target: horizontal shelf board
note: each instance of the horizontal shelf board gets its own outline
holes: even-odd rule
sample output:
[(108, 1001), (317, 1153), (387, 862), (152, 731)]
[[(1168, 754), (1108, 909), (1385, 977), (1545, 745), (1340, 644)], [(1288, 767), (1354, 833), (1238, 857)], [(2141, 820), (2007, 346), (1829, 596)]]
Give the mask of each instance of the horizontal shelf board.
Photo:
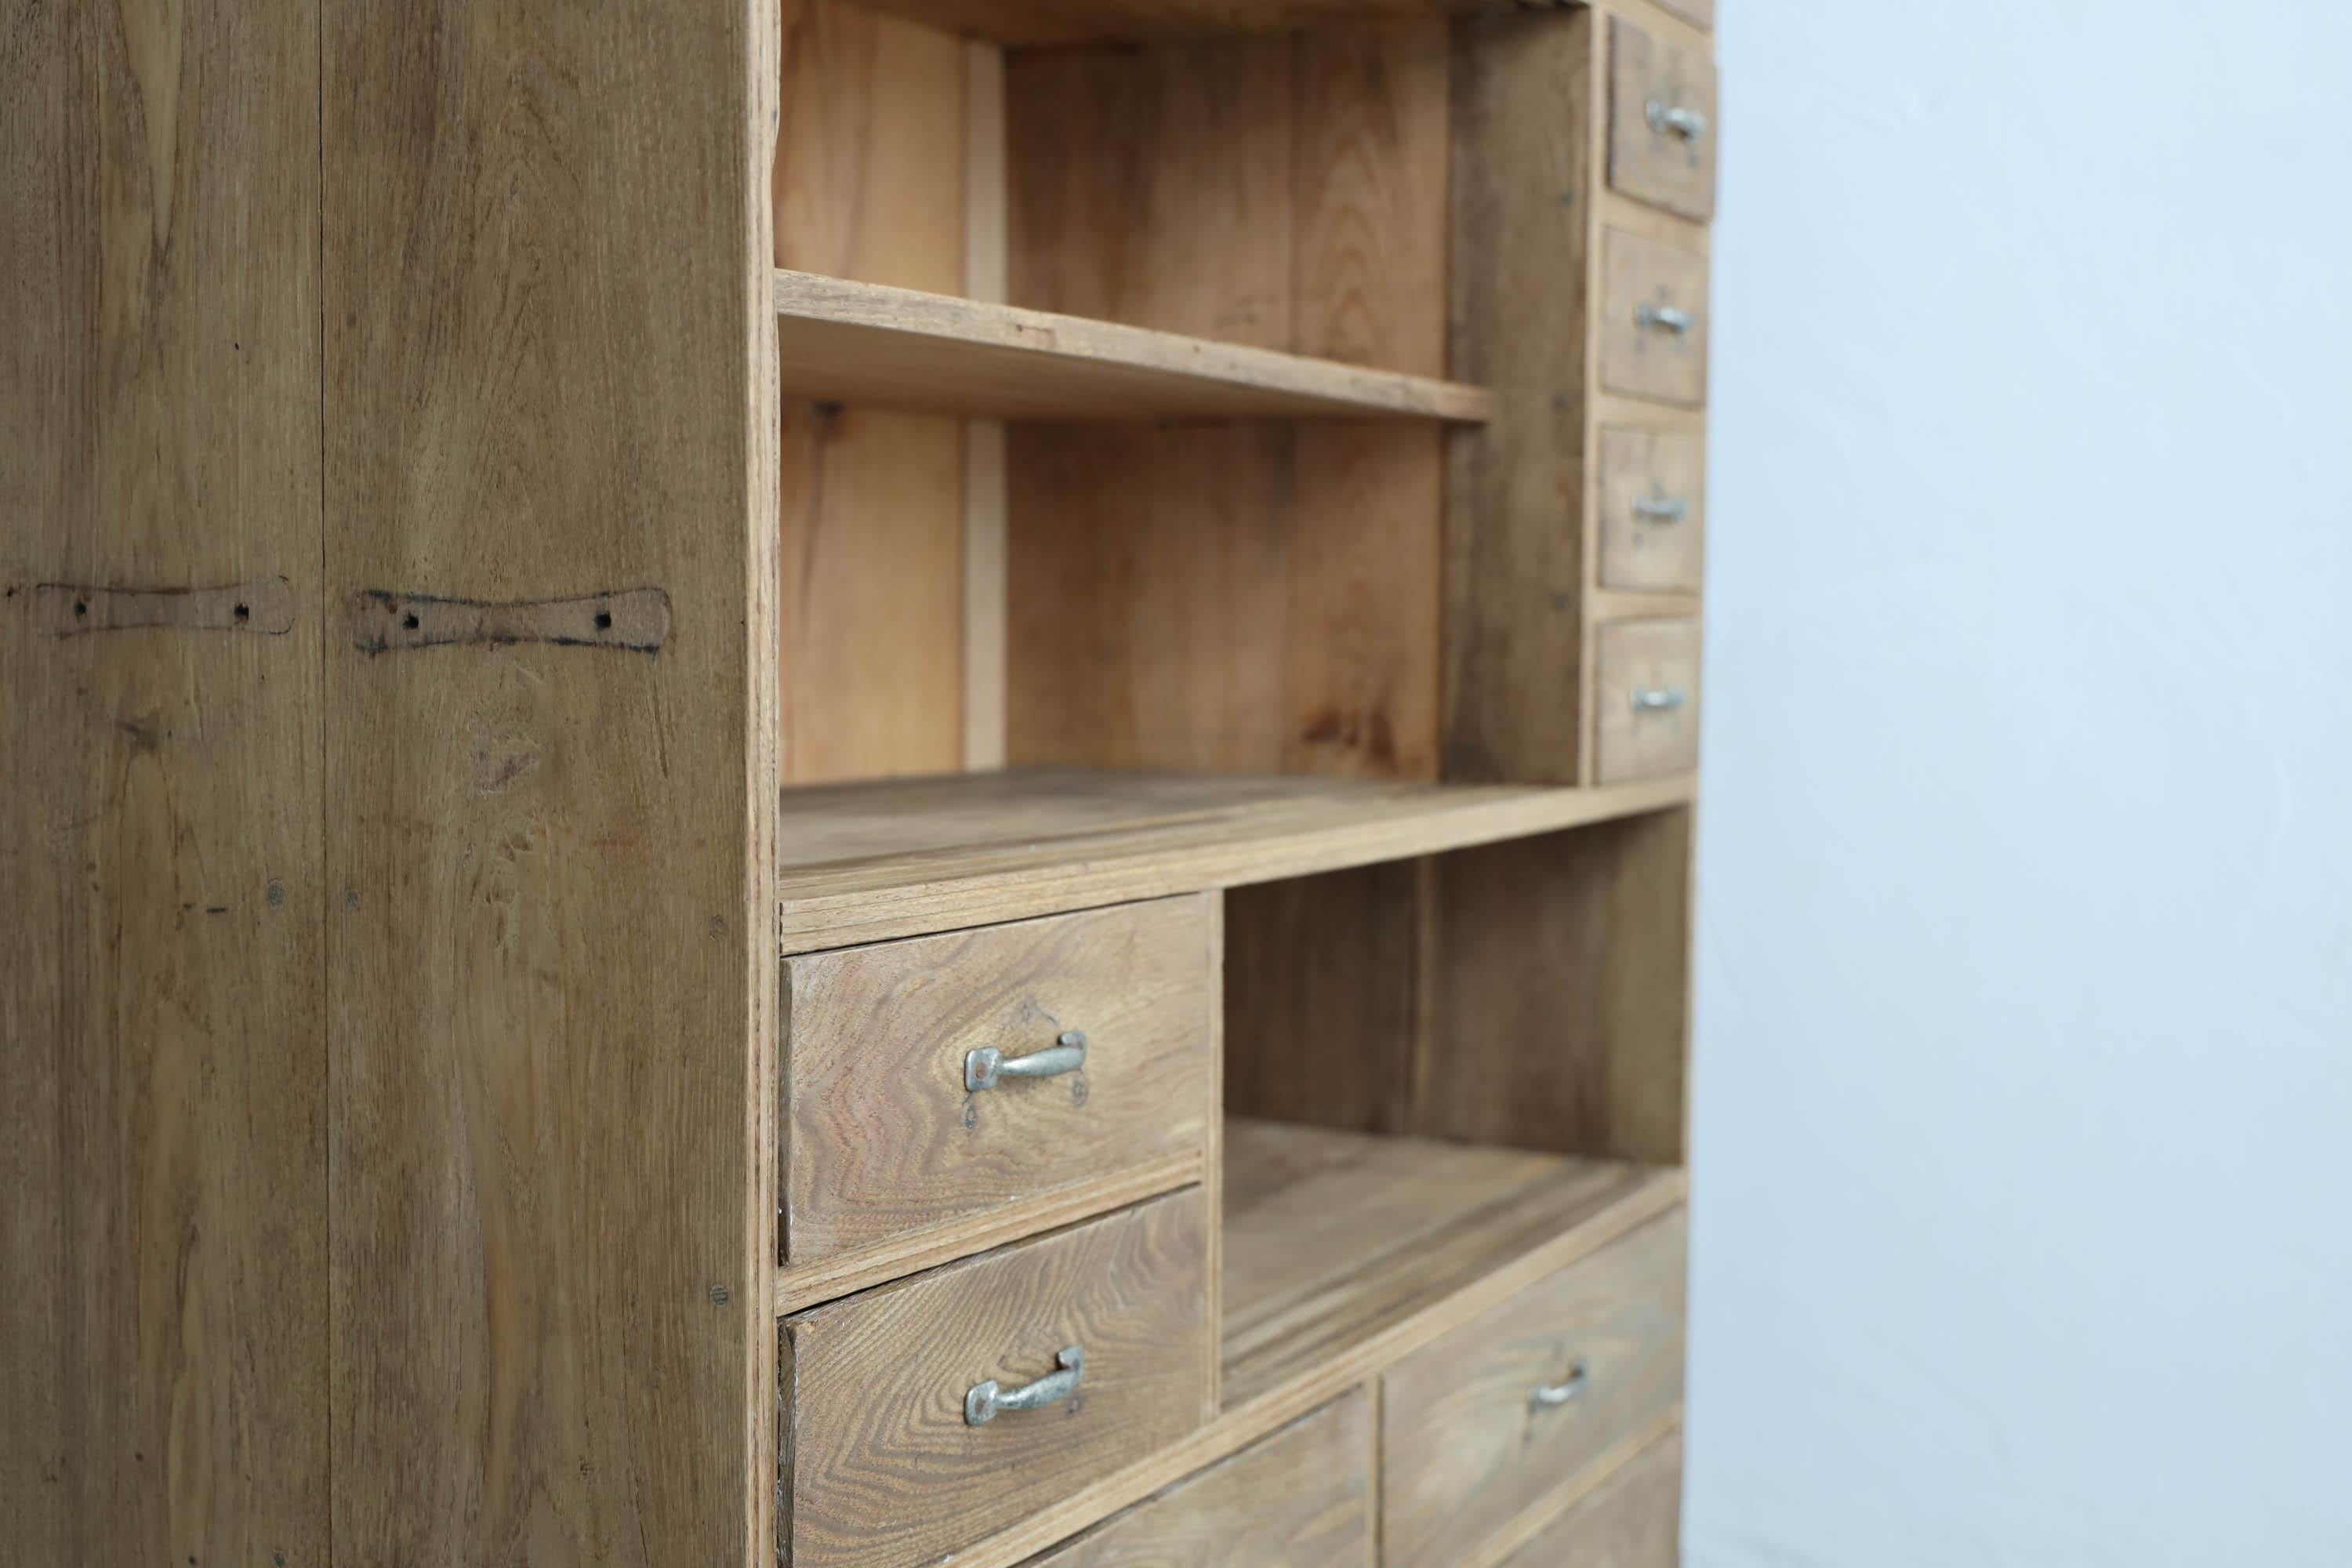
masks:
[(1423, 1344), (1505, 1296), (1679, 1201), (1685, 1187), (1680, 1171), (1410, 1138), (1385, 1137), (1234, 1119), (1225, 1131), (1223, 1388), (1229, 1407), (1340, 1365), (1361, 1375), (1403, 1353), (1400, 1334)]
[(1234, 1120), (1226, 1124), (1224, 1240), (1224, 1407), (1217, 1418), (1180, 1441), (958, 1555), (959, 1568), (1008, 1568), (1297, 1419), (1499, 1301), (1673, 1209), (1687, 1195), (1682, 1171)]
[(942, 29), (1016, 47), (1283, 30), (1318, 24), (1335, 24), (1398, 17), (1433, 17), (1527, 5), (1528, 0), (866, 0), (870, 6)]
[(1633, 816), (1689, 803), (1695, 786), (1687, 776), (1599, 788), (1388, 784), (1308, 778), (1055, 770), (1024, 770), (787, 789), (779, 824), (780, 935), (786, 954), (961, 928), (1170, 894), (1227, 888), (1452, 850)]
[(1485, 389), (1091, 320), (787, 270), (776, 273), (782, 389), (787, 399), (835, 402), (997, 418), (1059, 421), (1260, 417), (1402, 417), (1478, 423), (1493, 416), (1495, 398)]

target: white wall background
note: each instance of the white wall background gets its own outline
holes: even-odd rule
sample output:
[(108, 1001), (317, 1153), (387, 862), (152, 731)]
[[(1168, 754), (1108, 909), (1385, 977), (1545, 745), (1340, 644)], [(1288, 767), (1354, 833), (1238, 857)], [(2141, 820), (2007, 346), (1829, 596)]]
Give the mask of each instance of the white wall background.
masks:
[(1703, 814), (1687, 1562), (1695, 1568), (2352, 1565), (2352, 9), (2331, 1), (1723, 0), (1725, 183), (1717, 239), (1706, 806)]

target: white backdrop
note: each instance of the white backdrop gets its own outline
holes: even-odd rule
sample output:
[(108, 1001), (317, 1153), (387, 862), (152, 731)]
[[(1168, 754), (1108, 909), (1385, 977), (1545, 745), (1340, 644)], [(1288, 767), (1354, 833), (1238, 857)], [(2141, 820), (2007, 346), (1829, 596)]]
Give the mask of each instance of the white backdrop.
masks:
[(1725, 185), (1717, 233), (1706, 797), (1702, 823), (1687, 1561), (1695, 1568), (2352, 1566), (2352, 15), (2335, 2), (1723, 0)]

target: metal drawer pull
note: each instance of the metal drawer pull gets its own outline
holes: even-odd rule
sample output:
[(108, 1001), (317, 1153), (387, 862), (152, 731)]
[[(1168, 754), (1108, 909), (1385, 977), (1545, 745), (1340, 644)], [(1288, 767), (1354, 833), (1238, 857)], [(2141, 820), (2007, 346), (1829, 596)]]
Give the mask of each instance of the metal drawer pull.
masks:
[(1085, 1355), (1082, 1346), (1071, 1346), (1061, 1351), (1055, 1359), (1059, 1370), (1024, 1386), (1006, 1391), (994, 1380), (984, 1381), (968, 1390), (964, 1405), (967, 1423), (975, 1426), (992, 1422), (1000, 1412), (1037, 1410), (1055, 1405), (1076, 1394), (1083, 1377)]
[(1528, 1400), (1531, 1409), (1538, 1411), (1558, 1408), (1579, 1398), (1588, 1391), (1590, 1381), (1589, 1363), (1580, 1358), (1570, 1364), (1567, 1379), (1558, 1384), (1538, 1385), (1530, 1391)]
[(1672, 711), (1685, 707), (1688, 701), (1686, 692), (1681, 688), (1637, 689), (1632, 692), (1632, 704), (1635, 712)]
[(1074, 1030), (1063, 1032), (1055, 1047), (1008, 1060), (997, 1047), (980, 1047), (968, 1052), (965, 1064), (965, 1084), (968, 1091), (978, 1092), (992, 1089), (1003, 1079), (1046, 1079), (1079, 1070), (1086, 1062), (1087, 1041), (1084, 1032)]
[(1705, 115), (1695, 110), (1653, 100), (1646, 104), (1646, 117), (1652, 131), (1663, 134), (1672, 133), (1686, 141), (1695, 141), (1704, 136), (1707, 129), (1707, 121)]
[(1645, 302), (1638, 306), (1635, 313), (1637, 323), (1646, 329), (1659, 330), (1676, 335), (1686, 335), (1695, 324), (1695, 319), (1690, 311), (1677, 307), (1656, 305)]
[(1643, 496), (1633, 499), (1633, 509), (1636, 519), (1666, 523), (1679, 522), (1686, 520), (1689, 512), (1688, 501), (1678, 498), (1654, 498)]

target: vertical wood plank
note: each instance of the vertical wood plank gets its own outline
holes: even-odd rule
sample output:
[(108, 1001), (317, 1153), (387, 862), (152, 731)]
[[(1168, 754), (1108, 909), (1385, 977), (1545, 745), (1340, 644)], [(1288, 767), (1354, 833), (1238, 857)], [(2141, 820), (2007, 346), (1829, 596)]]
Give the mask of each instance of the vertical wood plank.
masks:
[[(969, 770), (1001, 768), (1006, 761), (1006, 437), (1003, 422), (975, 420), (967, 422), (964, 473), (963, 604), (964, 767)], [(1001, 303), (1006, 300), (1008, 262), (1005, 84), (1004, 53), (995, 46), (977, 41), (967, 44), (966, 131), (965, 294), (974, 300)]]
[[(786, 776), (795, 784), (954, 769), (964, 752), (964, 424), (951, 417), (801, 404), (785, 410), (782, 465), (782, 646)], [(864, 281), (954, 294), (965, 288), (968, 47), (949, 35), (837, 0), (784, 0), (781, 121), (773, 178), (775, 264)]]
[(1454, 78), (1453, 375), (1496, 390), (1501, 408), (1489, 426), (1452, 435), (1445, 542), (1444, 773), (1450, 780), (1578, 784), (1587, 765), (1580, 721), (1585, 681), (1582, 616), (1587, 568), (1590, 350), (1587, 329), (1594, 204), (1593, 171), (1598, 97), (1591, 13), (1580, 10), (1467, 17), (1456, 26)]
[[(767, 898), (773, 768), (761, 663), (775, 646), (761, 535), (772, 529), (774, 411), (761, 363), (769, 97), (745, 73), (766, 63), (776, 15), (765, 0), (631, 0), (559, 10), (520, 0), (335, 5), (325, 34), (326, 781), (339, 817), (328, 855), (336, 1556), (353, 1563), (747, 1563), (764, 1552), (758, 1398), (773, 1328), (752, 1265), (774, 1247), (760, 1102), (775, 982)], [(655, 652), (534, 643), (370, 652), (352, 598), (370, 590), (522, 601), (626, 589), (666, 595), (670, 628)]]
[[(197, 5), (0, 3), (0, 1563), (36, 1564), (325, 1563), (328, 1546), (325, 1052), (323, 1044), (320, 621), (318, 6), (232, 0)], [(219, 620), (91, 632), (78, 588), (231, 587)]]

